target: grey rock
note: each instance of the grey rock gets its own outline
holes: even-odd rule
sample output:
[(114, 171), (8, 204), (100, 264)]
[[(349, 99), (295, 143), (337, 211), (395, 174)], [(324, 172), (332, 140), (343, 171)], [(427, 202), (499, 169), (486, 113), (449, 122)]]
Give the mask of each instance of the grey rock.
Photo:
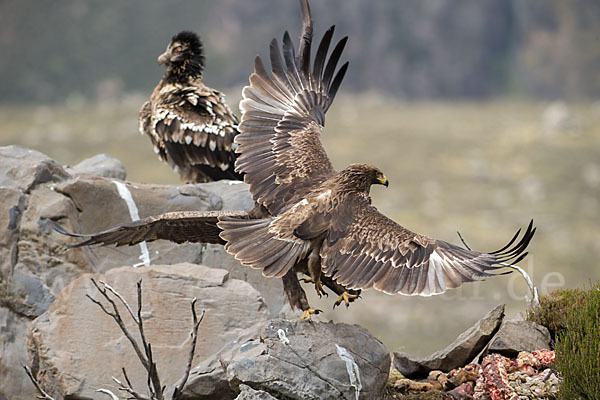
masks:
[(28, 192), (33, 188), (41, 184), (51, 182), (58, 182), (70, 178), (70, 175), (57, 163), (47, 156), (39, 152), (24, 147), (11, 145), (9, 146), (0, 147), (0, 188), (6, 188)]
[(67, 168), (67, 171), (73, 175), (86, 174), (99, 176), (107, 178), (112, 178), (122, 180), (126, 180), (126, 170), (123, 164), (115, 158), (106, 154), (99, 154), (86, 159), (71, 168)]
[(474, 325), (462, 333), (448, 346), (444, 349), (423, 358), (400, 352), (394, 352), (394, 367), (406, 377), (411, 379), (426, 378), (429, 372), (433, 370), (439, 370), (447, 372), (455, 368), (463, 366), (472, 361), (484, 348), (494, 334), (498, 331), (504, 316), (505, 305), (499, 305), (491, 311)]
[(212, 357), (195, 367), (183, 392), (190, 398), (230, 399), (232, 393), (238, 390), (240, 384), (250, 385), (254, 390), (262, 390), (278, 398), (293, 399), (373, 399), (382, 397), (389, 373), (390, 357), (383, 344), (361, 327), (354, 325), (275, 319), (252, 328), (234, 342), (230, 342)]
[[(93, 275), (94, 279), (105, 281), (121, 294), (135, 310), (136, 306), (136, 282), (142, 278), (144, 327), (147, 339), (151, 344), (162, 382), (169, 392), (183, 375), (189, 352), (191, 323), (190, 301), (197, 297), (197, 311), (205, 310), (205, 315), (199, 329), (194, 364), (198, 364), (258, 321), (266, 321), (269, 315), (260, 294), (247, 283), (229, 278), (227, 271), (191, 264), (179, 264), (136, 268), (126, 267), (114, 269), (102, 275)], [(146, 375), (130, 344), (112, 319), (103, 313), (98, 306), (87, 299), (86, 294), (98, 300), (103, 300), (89, 279), (92, 275), (83, 275), (62, 291), (48, 311), (33, 321), (26, 338), (33, 371), (45, 390), (54, 397), (78, 399), (97, 398), (96, 388), (105, 388), (117, 393), (117, 388), (110, 376), (119, 376), (121, 367), (125, 367), (134, 388), (146, 388)], [(123, 307), (121, 316), (133, 334), (137, 337), (135, 325)]]
[[(207, 190), (213, 192), (218, 193), (224, 203), (222, 209), (227, 210), (251, 210), (254, 206), (254, 202), (248, 190), (248, 186), (242, 182), (236, 181), (223, 180), (216, 182), (211, 182), (200, 185)], [(201, 186), (199, 185), (192, 185), (195, 186)], [(191, 185), (185, 185), (188, 186), (193, 186)]]
[(547, 328), (532, 321), (504, 321), (495, 335), (490, 342), (486, 353), (498, 353), (510, 357), (514, 356), (522, 351), (529, 352), (536, 350), (551, 349), (551, 337)]
[(234, 400), (279, 400), (268, 393), (264, 391), (260, 390), (253, 390), (250, 386), (243, 384), (239, 385), (240, 393)]
[[(73, 176), (49, 157), (36, 151), (17, 146), (0, 147), (0, 245), (0, 309), (16, 315), (23, 324), (45, 312), (60, 291), (83, 273), (102, 273), (124, 265), (140, 265), (141, 246), (81, 248), (67, 250), (66, 246), (78, 241), (55, 232), (48, 226), (48, 220), (56, 221), (69, 230), (80, 233), (96, 232), (131, 220), (129, 209), (117, 190), (116, 181), (124, 184), (130, 191), (141, 218), (170, 211), (183, 210), (209, 210), (250, 208), (254, 204), (245, 184), (224, 181), (206, 184), (173, 186), (139, 184), (90, 175)], [(164, 241), (147, 243), (151, 264), (202, 263), (207, 246), (196, 244), (177, 244)], [(24, 347), (24, 336), (20, 335), (14, 342), (5, 342), (5, 347), (0, 347), (0, 383), (6, 376), (21, 375), (21, 365), (7, 363), (15, 353)], [(209, 253), (210, 266), (218, 267), (225, 263), (233, 276), (244, 278), (245, 268), (234, 262), (221, 246), (215, 246)], [(266, 295), (274, 316), (284, 300), (279, 279), (260, 279), (264, 285), (259, 287)], [(13, 379), (11, 387), (15, 391), (0, 393), (10, 399), (18, 399), (30, 386), (29, 381), (21, 389), (14, 389), (19, 381)]]
[[(35, 315), (40, 315), (47, 310), (54, 301), (55, 297), (49, 290), (41, 279), (37, 277), (25, 274), (18, 270), (13, 273), (12, 289), (26, 293), (25, 306)], [(25, 314), (27, 312), (23, 309), (21, 313)]]
[(0, 399), (23, 400), (36, 399), (38, 394), (27, 376), (22, 366), (28, 364), (27, 351), (24, 339), (30, 322), (30, 320), (15, 313), (4, 306), (0, 306)]

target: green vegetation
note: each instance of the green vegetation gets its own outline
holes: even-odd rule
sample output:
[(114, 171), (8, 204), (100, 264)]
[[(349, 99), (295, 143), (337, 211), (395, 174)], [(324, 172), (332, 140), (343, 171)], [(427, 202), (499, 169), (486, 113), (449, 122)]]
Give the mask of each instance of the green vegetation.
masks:
[(528, 319), (548, 328), (552, 335), (553, 339), (558, 335), (564, 334), (568, 324), (568, 317), (578, 310), (585, 306), (587, 299), (587, 292), (579, 289), (561, 289), (540, 297), (540, 308), (529, 312)]
[[(560, 330), (557, 334), (556, 350), (557, 354), (555, 367), (564, 379), (564, 383), (560, 393), (561, 399), (569, 400), (574, 399), (600, 399), (600, 284), (596, 283), (587, 291), (568, 293), (568, 298), (578, 298), (565, 311), (566, 329)], [(555, 324), (561, 324), (564, 322), (556, 319)]]

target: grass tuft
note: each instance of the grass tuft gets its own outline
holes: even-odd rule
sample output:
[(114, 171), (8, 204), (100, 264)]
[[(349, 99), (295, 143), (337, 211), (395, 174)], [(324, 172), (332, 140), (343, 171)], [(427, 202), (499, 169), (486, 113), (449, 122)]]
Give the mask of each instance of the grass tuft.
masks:
[(553, 291), (549, 294), (540, 297), (540, 308), (529, 312), (528, 319), (546, 327), (550, 331), (553, 340), (556, 340), (556, 335), (565, 331), (567, 327), (567, 317), (574, 310), (580, 309), (584, 303), (586, 298), (586, 291), (578, 289), (561, 289)]
[(562, 317), (558, 317), (558, 311), (553, 311), (553, 323), (557, 326), (556, 351), (556, 361), (555, 368), (565, 380), (560, 392), (560, 398), (565, 400), (576, 399), (600, 399), (600, 283), (595, 283), (589, 290), (573, 291), (567, 291), (562, 298), (575, 299), (568, 307), (563, 308), (564, 312)]

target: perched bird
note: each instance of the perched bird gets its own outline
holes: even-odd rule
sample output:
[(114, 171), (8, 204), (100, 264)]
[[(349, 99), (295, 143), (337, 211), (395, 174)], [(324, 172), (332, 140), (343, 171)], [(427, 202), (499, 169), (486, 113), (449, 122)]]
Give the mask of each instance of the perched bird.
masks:
[(520, 230), (505, 247), (493, 252), (481, 253), (410, 231), (383, 215), (372, 205), (369, 193), (372, 185), (388, 186), (388, 179), (377, 167), (365, 164), (351, 164), (339, 172), (333, 167), (319, 139), (324, 129), (325, 114), (332, 103), (345, 74), (348, 63), (336, 68), (348, 38), (341, 39), (329, 53), (334, 31), (333, 26), (324, 34), (311, 64), (312, 22), (307, 0), (301, 0), (304, 19), (299, 50), (296, 56), (289, 34), (284, 33), (282, 46), (274, 39), (270, 46), (270, 74), (258, 56), (248, 85), (242, 92), (240, 134), (234, 139), (239, 145), (235, 171), (242, 173), (256, 204), (255, 208), (248, 213), (214, 212), (167, 214), (118, 226), (107, 231), (89, 235), (66, 234), (89, 238), (78, 245), (101, 244), (133, 245), (143, 240), (203, 241), (224, 244), (226, 250), (244, 265), (261, 270), (264, 277), (281, 277), (290, 305), (303, 311), (303, 319), (320, 311), (311, 308), (296, 273), (308, 274), (318, 294), (325, 294), (324, 285), (339, 295), (335, 304), (348, 303), (355, 299), (362, 289), (374, 288), (389, 294), (419, 295), (424, 296), (439, 294), (468, 282), (494, 275), (494, 271), (518, 262), (528, 255), (525, 251), (535, 232), (532, 221), (519, 241)]
[(197, 34), (184, 30), (173, 37), (165, 52), (158, 57), (159, 64), (167, 65), (165, 74), (154, 90), (149, 100), (142, 107), (139, 113), (139, 128), (141, 133), (149, 136), (160, 159), (168, 164), (180, 175), (182, 180), (192, 183), (230, 179), (241, 180), (241, 175), (234, 170), (235, 150), (234, 138), (238, 133), (238, 120), (226, 103), (223, 94), (204, 85), (203, 78), (204, 58), (202, 44)]

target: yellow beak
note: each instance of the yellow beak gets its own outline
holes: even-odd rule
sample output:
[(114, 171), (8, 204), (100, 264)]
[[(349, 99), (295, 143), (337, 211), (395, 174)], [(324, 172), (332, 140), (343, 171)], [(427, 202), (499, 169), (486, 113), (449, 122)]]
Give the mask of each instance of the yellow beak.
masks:
[(388, 187), (389, 183), (388, 179), (384, 176), (380, 178), (377, 178), (378, 182), (386, 187)]

